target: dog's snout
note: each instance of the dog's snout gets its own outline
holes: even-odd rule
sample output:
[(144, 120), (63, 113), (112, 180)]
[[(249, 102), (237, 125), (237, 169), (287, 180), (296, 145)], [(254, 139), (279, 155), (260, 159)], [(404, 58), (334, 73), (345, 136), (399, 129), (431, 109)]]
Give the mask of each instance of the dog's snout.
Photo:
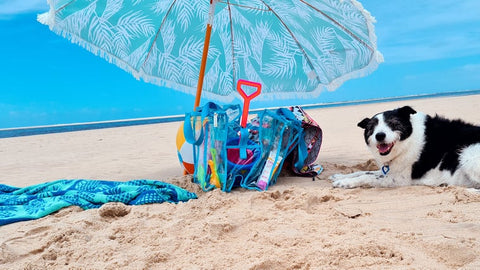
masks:
[(378, 142), (379, 142), (383, 141), (386, 137), (386, 134), (384, 132), (380, 132), (376, 134), (375, 137)]

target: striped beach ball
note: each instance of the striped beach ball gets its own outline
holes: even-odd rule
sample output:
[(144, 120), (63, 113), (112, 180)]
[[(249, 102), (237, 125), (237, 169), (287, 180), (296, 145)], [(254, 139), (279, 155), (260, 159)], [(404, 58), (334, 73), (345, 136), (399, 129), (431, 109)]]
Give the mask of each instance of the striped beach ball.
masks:
[(193, 146), (193, 145), (187, 142), (184, 136), (184, 134), (183, 123), (182, 123), (178, 130), (177, 134), (176, 139), (177, 154), (181, 165), (188, 174), (193, 174), (194, 172)]

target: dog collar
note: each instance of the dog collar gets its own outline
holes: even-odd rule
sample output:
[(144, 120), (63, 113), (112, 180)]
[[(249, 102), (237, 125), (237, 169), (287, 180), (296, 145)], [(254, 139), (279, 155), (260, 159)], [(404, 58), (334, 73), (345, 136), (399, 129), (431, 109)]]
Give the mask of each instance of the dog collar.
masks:
[(389, 165), (383, 165), (381, 169), (384, 175), (388, 175), (387, 174), (389, 171), (390, 170)]

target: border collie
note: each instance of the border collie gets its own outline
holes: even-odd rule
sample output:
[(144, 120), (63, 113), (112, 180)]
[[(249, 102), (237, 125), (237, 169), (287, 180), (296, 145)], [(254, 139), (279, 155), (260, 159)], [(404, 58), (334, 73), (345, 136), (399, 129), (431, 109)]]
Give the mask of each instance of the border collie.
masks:
[(466, 123), (461, 120), (449, 120), (439, 116), (432, 117), (417, 111), (408, 106), (400, 108), (383, 112), (375, 115), (371, 118), (366, 118), (359, 122), (358, 126), (364, 129), (364, 136), (366, 144), (373, 154), (380, 169), (376, 171), (362, 171), (349, 174), (335, 174), (330, 177), (334, 187), (348, 188), (363, 187), (391, 187), (413, 185), (426, 185), (430, 186), (451, 185), (480, 188), (480, 127)]

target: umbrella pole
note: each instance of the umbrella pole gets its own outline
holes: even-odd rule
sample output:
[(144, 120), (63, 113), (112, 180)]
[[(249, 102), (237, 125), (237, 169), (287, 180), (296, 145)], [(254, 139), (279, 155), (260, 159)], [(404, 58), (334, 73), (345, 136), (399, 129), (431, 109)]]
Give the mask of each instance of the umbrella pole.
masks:
[(217, 1), (218, 0), (210, 0), (209, 20), (208, 20), (206, 32), (202, 58), (201, 63), (199, 77), (198, 79), (197, 90), (195, 99), (194, 110), (200, 105), (200, 102), (202, 90), (205, 71), (208, 54), (210, 39), (213, 20), (215, 9), (215, 5)]
[(210, 39), (212, 25), (208, 23), (205, 37), (205, 41), (203, 51), (198, 82), (197, 86), (197, 90), (195, 99), (194, 110), (200, 105), (200, 101), (202, 92), (203, 82), (205, 72), (206, 64), (208, 54)]

